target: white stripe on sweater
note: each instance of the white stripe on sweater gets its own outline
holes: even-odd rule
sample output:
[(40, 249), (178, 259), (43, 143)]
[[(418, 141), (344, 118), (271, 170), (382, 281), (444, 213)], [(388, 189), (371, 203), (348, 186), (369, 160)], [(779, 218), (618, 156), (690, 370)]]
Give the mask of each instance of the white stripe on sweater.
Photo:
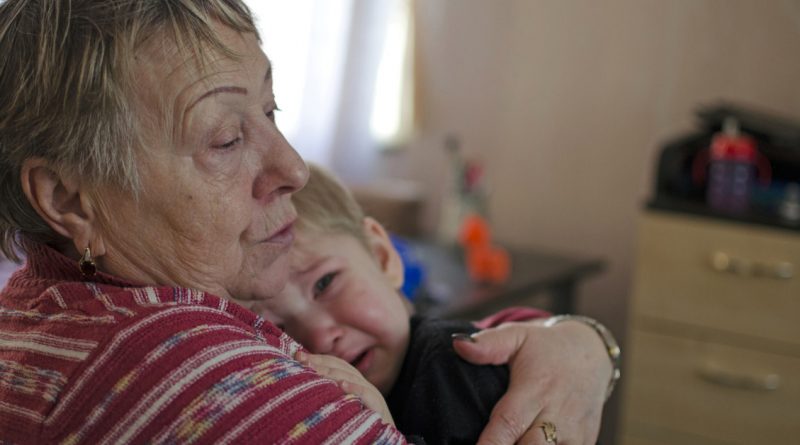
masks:
[[(136, 371), (147, 368), (171, 353), (174, 348), (181, 347), (181, 342), (171, 341), (175, 337), (170, 337), (156, 347), (149, 351), (137, 369), (131, 370), (126, 374), (120, 377), (113, 386), (113, 392), (117, 394), (122, 392), (130, 386), (136, 384), (135, 379), (148, 376)], [(105, 415), (108, 407), (108, 403), (113, 401), (114, 394), (110, 393), (102, 403), (96, 406), (86, 418), (78, 431), (72, 434), (77, 438), (81, 438)], [(179, 333), (184, 342), (193, 336), (226, 331), (247, 335), (250, 335), (249, 331), (245, 331), (234, 326), (222, 325), (200, 325)]]
[(250, 413), (250, 415), (242, 420), (238, 425), (230, 430), (217, 442), (221, 444), (237, 443), (245, 439), (240, 435), (247, 431), (250, 427), (284, 403), (288, 402), (294, 397), (319, 386), (333, 383), (329, 380), (325, 380), (321, 378), (318, 378), (313, 380), (304, 382), (301, 385), (295, 386), (288, 390), (283, 392), (278, 396), (261, 405), (258, 409)]
[[(223, 397), (229, 394), (226, 390), (211, 387), (200, 394), (189, 404), (189, 408), (182, 411), (171, 424), (163, 428), (159, 434), (150, 440), (154, 443), (168, 443), (176, 432), (185, 430), (197, 424), (198, 412), (211, 409), (219, 416), (233, 411), (240, 405), (248, 401), (253, 395), (263, 391), (264, 385), (256, 384), (236, 393), (235, 398)], [(246, 370), (240, 370), (235, 373), (241, 377), (245, 377), (264, 380), (270, 379), (275, 380), (275, 374), (282, 373), (291, 374), (294, 367), (300, 368), (298, 363), (285, 360), (266, 360)], [(192, 436), (181, 436), (181, 440), (190, 443), (199, 438), (202, 433), (194, 428)], [(223, 412), (216, 411), (218, 406)], [(232, 376), (228, 375), (225, 380)]]
[(91, 291), (93, 295), (97, 300), (101, 301), (106, 309), (110, 311), (119, 313), (125, 316), (131, 317), (135, 312), (125, 307), (115, 305), (114, 303), (108, 295), (100, 290), (100, 289), (95, 283), (89, 282), (90, 283), (85, 283), (86, 287)]
[(324, 444), (329, 444), (333, 445), (340, 444), (349, 444), (356, 443), (366, 432), (380, 421), (380, 416), (373, 411), (366, 409), (354, 416), (334, 434), (328, 437)]
[(60, 292), (56, 286), (52, 286), (45, 291), (45, 294), (50, 294), (52, 298), (61, 309), (67, 309), (67, 306)]
[(102, 439), (101, 443), (117, 444), (128, 443), (159, 414), (161, 410), (199, 379), (209, 372), (232, 361), (245, 356), (265, 353), (276, 354), (278, 350), (266, 344), (254, 344), (254, 340), (246, 340), (214, 345), (201, 351), (196, 355), (183, 362), (179, 367), (174, 368), (173, 372), (139, 400), (135, 407), (128, 412), (124, 421), (119, 423)]
[(26, 417), (38, 423), (42, 421), (43, 417), (39, 413), (19, 406), (13, 405), (0, 401), (0, 411), (4, 411), (9, 412), (15, 414), (19, 416)]
[(41, 333), (20, 333), (0, 332), (0, 346), (5, 349), (22, 350), (54, 357), (58, 357), (74, 361), (79, 361), (86, 358), (91, 350), (97, 346), (97, 342), (55, 336)]
[(75, 312), (63, 312), (51, 314), (34, 311), (26, 311), (4, 308), (0, 308), (0, 318), (13, 318), (31, 320), (38, 322), (42, 321), (55, 323), (88, 324), (111, 324), (115, 322), (115, 318), (111, 315), (101, 316), (88, 316)]
[(53, 412), (46, 420), (46, 428), (51, 428), (59, 421), (61, 416), (66, 415), (66, 409), (72, 406), (72, 399), (85, 392), (85, 387), (93, 382), (98, 372), (106, 371), (107, 362), (114, 359), (120, 347), (131, 337), (139, 335), (140, 331), (146, 332), (150, 326), (161, 322), (166, 318), (170, 318), (182, 313), (193, 312), (216, 314), (222, 314), (233, 319), (233, 315), (211, 308), (202, 306), (175, 306), (151, 315), (118, 332), (87, 370), (81, 375), (63, 396)]
[(150, 287), (147, 287), (143, 289), (147, 298), (147, 302), (154, 304), (159, 303), (160, 301), (156, 292), (154, 288)]

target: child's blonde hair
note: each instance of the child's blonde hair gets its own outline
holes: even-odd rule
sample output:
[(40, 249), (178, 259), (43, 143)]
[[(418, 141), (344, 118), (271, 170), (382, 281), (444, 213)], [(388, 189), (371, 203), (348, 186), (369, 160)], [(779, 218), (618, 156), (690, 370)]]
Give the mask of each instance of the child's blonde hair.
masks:
[[(297, 226), (299, 230), (321, 234), (342, 234), (354, 237), (371, 253), (370, 247), (364, 227), (365, 213), (348, 188), (339, 181), (334, 175), (318, 165), (308, 163), (309, 179), (305, 187), (298, 192), (294, 193), (292, 198), (298, 214)], [(402, 298), (403, 305), (410, 315), (414, 312), (413, 306), (408, 299)]]
[(366, 215), (347, 187), (340, 182), (332, 173), (317, 165), (309, 163), (309, 180), (305, 187), (293, 195), (293, 201), (298, 213), (298, 228), (302, 231), (311, 231), (319, 233), (339, 233), (349, 235), (354, 237), (367, 246), (363, 223)]

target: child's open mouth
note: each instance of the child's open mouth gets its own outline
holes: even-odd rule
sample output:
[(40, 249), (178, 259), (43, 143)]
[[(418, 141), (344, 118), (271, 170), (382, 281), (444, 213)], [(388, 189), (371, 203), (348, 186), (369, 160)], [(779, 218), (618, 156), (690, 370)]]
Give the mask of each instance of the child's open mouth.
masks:
[(368, 348), (363, 352), (356, 357), (350, 364), (357, 369), (363, 374), (368, 370), (372, 363), (373, 355), (373, 348)]

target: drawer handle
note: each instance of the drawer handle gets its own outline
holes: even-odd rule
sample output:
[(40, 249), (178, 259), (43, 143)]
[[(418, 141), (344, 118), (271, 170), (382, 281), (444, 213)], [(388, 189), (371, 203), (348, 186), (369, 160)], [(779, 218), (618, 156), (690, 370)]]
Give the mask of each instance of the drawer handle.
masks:
[(741, 276), (758, 276), (779, 279), (791, 279), (794, 275), (794, 266), (791, 262), (785, 261), (770, 262), (760, 261), (755, 261), (733, 256), (721, 251), (717, 251), (711, 254), (711, 262), (712, 268), (718, 272), (725, 273), (729, 273)]
[(755, 374), (738, 370), (728, 369), (714, 363), (707, 363), (699, 367), (698, 373), (701, 378), (716, 385), (732, 388), (759, 391), (776, 391), (780, 386), (781, 379), (778, 374), (772, 373)]

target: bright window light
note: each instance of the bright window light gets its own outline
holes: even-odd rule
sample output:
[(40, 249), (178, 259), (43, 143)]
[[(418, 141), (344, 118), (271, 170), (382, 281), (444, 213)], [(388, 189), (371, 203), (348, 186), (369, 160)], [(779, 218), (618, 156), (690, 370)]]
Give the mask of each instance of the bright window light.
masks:
[(310, 50), (315, 0), (292, 0), (288, 2), (284, 0), (252, 0), (248, 2), (256, 18), (263, 49), (273, 63), (273, 83), (277, 103), (281, 110), (277, 117), (279, 126), (284, 134), (289, 136), (297, 133), (300, 120), (301, 106), (303, 102), (308, 70), (308, 54)]
[(384, 146), (391, 146), (404, 141), (410, 134), (413, 85), (413, 68), (411, 63), (410, 42), (411, 37), (410, 6), (409, 0), (394, 0), (393, 10), (387, 28), (384, 47), (378, 67), (370, 126), (373, 137)]

